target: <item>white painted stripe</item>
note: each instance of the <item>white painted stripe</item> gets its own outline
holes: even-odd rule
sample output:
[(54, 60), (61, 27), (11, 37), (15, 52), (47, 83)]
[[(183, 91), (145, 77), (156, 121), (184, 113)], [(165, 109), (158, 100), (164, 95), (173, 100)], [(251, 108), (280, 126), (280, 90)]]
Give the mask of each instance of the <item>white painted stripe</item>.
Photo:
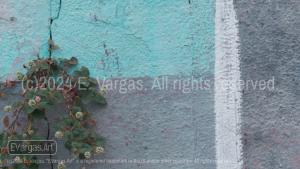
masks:
[(242, 148), (240, 132), (240, 107), (241, 103), (240, 80), (240, 63), (238, 49), (238, 43), (239, 41), (236, 15), (233, 4), (233, 0), (216, 0), (215, 32), (215, 99), (216, 129), (216, 151), (217, 169), (242, 169)]

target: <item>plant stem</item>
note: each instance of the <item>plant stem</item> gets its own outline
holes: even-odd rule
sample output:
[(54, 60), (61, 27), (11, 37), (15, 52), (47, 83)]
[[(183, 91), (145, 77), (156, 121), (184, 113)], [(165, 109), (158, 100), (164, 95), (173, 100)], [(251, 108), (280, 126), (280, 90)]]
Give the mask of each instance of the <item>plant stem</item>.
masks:
[(14, 131), (16, 123), (18, 119), (22, 109), (23, 109), (25, 103), (23, 103), (22, 106), (21, 106), (12, 113), (15, 114), (16, 114), (14, 119), (10, 125), (9, 124), (8, 130), (9, 130), (13, 129)]
[[(47, 136), (46, 140), (49, 140), (50, 136), (50, 123), (47, 117), (45, 115), (45, 120), (47, 123)], [(51, 169), (53, 169), (54, 168), (52, 160), (52, 156), (50, 153), (49, 157), (50, 159)]]

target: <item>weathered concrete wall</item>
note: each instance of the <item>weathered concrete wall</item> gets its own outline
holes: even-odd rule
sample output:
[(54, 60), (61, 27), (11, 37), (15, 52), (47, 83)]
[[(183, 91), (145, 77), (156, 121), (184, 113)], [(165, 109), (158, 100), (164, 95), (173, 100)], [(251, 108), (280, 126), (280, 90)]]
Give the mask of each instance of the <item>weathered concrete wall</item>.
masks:
[(118, 0), (62, 0), (61, 7), (58, 0), (24, 1), (20, 3), (16, 1), (9, 2), (2, 0), (1, 4), (0, 32), (0, 50), (2, 51), (1, 62), (6, 63), (2, 68), (3, 72), (10, 73), (15, 65), (20, 65), (38, 52), (42, 55), (47, 55), (47, 42), (49, 35), (48, 25), (50, 16), (56, 17), (60, 8), (60, 16), (53, 23), (53, 40), (62, 48), (53, 55), (59, 57), (68, 57), (75, 56), (80, 58), (82, 64), (89, 66), (92, 70), (93, 75), (109, 77), (137, 77), (167, 75), (181, 75), (200, 74), (213, 70), (214, 28), (214, 1), (210, 0), (185, 1), (179, 0), (154, 0), (144, 1), (132, 0), (128, 1)]
[[(107, 152), (103, 157), (107, 159), (124, 159), (174, 159), (180, 160), (184, 159), (193, 160), (199, 160), (198, 162), (174, 163), (142, 164), (132, 164), (104, 165), (104, 168), (136, 168), (159, 169), (171, 168), (178, 169), (191, 168), (195, 168), (215, 169), (215, 148), (214, 144), (215, 140), (214, 129), (213, 96), (213, 90), (199, 90), (188, 93), (184, 93), (180, 90), (172, 90), (172, 85), (176, 78), (169, 78), (169, 90), (161, 90), (157, 89), (141, 91), (132, 91), (125, 95), (118, 92), (112, 92), (107, 95), (109, 104), (105, 110), (98, 112), (97, 121), (99, 121), (98, 130), (101, 133), (107, 138)], [(151, 89), (153, 84), (153, 78), (143, 78), (145, 88)]]
[[(179, 169), (183, 168), (226, 169), (227, 164), (222, 165), (223, 160), (232, 159), (231, 164), (243, 163), (245, 169), (275, 169), (279, 168), (298, 169), (300, 165), (299, 132), (300, 91), (299, 86), (300, 73), (299, 64), (300, 4), (298, 0), (234, 0), (238, 24), (235, 23), (235, 12), (232, 6), (232, 0), (217, 1), (219, 6), (216, 18), (216, 27), (219, 32), (215, 32), (215, 2), (211, 0), (72, 0), (52, 0), (10, 1), (0, 0), (0, 58), (1, 80), (21, 69), (22, 64), (36, 55), (47, 56), (47, 41), (49, 37), (49, 18), (59, 15), (52, 25), (53, 39), (61, 48), (53, 53), (53, 57), (78, 57), (81, 65), (90, 66), (92, 75), (111, 79), (125, 78), (133, 80), (142, 80), (148, 90), (124, 92), (113, 91), (107, 93), (108, 106), (100, 110), (92, 107), (91, 110), (97, 113), (98, 132), (107, 138), (106, 153), (97, 159), (147, 159), (200, 160), (196, 162), (148, 164), (132, 163), (128, 164), (92, 164), (89, 168), (134, 168), (161, 169), (170, 168)], [(184, 93), (180, 90), (164, 90), (150, 90), (157, 76), (170, 75), (172, 81), (192, 77), (196, 78), (205, 77), (209, 79), (211, 86), (206, 90), (194, 90), (190, 93)], [(236, 151), (238, 134), (242, 134), (243, 152), (243, 161), (231, 155)], [(275, 82), (275, 90), (269, 88), (261, 90), (255, 85), (259, 80), (268, 81), (274, 78)], [(239, 90), (234, 85), (240, 77), (245, 82), (249, 80), (250, 84), (239, 97)], [(226, 89), (214, 88), (214, 74), (218, 74), (217, 81), (225, 80)], [(16, 96), (9, 96), (0, 100), (0, 106), (11, 103)], [(69, 154), (62, 147), (57, 157), (63, 159)], [(218, 44), (216, 50), (218, 58), (214, 56), (215, 50), (214, 44)], [(230, 123), (235, 121), (242, 126), (241, 132), (238, 125)], [(79, 165), (74, 163), (67, 166), (71, 168)], [(216, 160), (216, 151), (220, 153), (220, 158)], [(242, 116), (240, 124), (238, 115)], [(214, 73), (214, 63), (216, 63), (216, 68)], [(225, 119), (234, 116), (235, 119)], [(213, 98), (217, 95), (222, 97)]]
[(21, 1), (12, 1), (0, 0), (0, 58), (1, 80), (3, 80), (8, 74), (16, 71), (19, 67), (21, 68), (23, 63), (31, 58), (36, 55), (39, 51), (39, 47), (46, 43), (49, 36), (48, 26), (49, 12), (48, 2), (43, 0), (42, 1), (38, 0), (19, 2)]
[[(32, 58), (38, 53), (42, 56), (47, 56), (47, 42), (49, 35), (49, 17), (55, 17), (59, 11), (59, 16), (52, 25), (53, 40), (59, 45), (60, 49), (53, 53), (53, 57), (69, 57), (74, 56), (80, 59), (80, 64), (90, 67), (93, 76), (98, 76), (108, 78), (141, 78), (150, 89), (154, 82), (154, 78), (163, 75), (170, 75), (174, 79), (180, 80), (192, 76), (213, 79), (214, 51), (214, 1), (210, 0), (147, 0), (143, 1), (135, 0), (62, 0), (61, 7), (58, 0), (11, 1), (0, 0), (0, 49), (1, 75), (13, 74), (22, 67), (23, 63)], [(94, 168), (116, 168), (120, 169), (131, 168), (163, 169), (168, 168), (195, 168), (215, 169), (215, 145), (213, 99), (213, 81), (211, 85), (208, 90), (196, 90), (186, 94), (179, 90), (162, 90), (135, 91), (123, 94), (119, 92), (108, 93), (106, 96), (108, 100), (108, 106), (97, 114), (96, 118), (99, 122), (98, 131), (107, 138), (106, 153), (98, 159), (145, 159), (200, 160), (196, 163), (192, 162), (178, 164), (174, 163), (150, 164), (94, 164)], [(61, 149), (59, 154), (60, 158), (65, 158), (65, 150)], [(8, 100), (1, 100), (1, 105), (8, 104)]]
[[(97, 122), (97, 133), (106, 138), (105, 154), (99, 156), (95, 156), (94, 159), (111, 160), (129, 160), (126, 162), (105, 163), (100, 161), (94, 161), (91, 165), (87, 165), (88, 168), (106, 168), (119, 169), (132, 168), (163, 169), (167, 168), (182, 169), (186, 168), (193, 169), (201, 168), (210, 169), (215, 169), (215, 127), (214, 123), (215, 117), (213, 111), (214, 106), (212, 85), (205, 89), (188, 92), (178, 89), (173, 90), (173, 85), (178, 80), (183, 80), (175, 77), (168, 77), (168, 84), (163, 84), (164, 80), (160, 77), (159, 82), (161, 86), (168, 85), (168, 90), (162, 90), (158, 88), (153, 88), (154, 81), (159, 79), (147, 78), (142, 78), (128, 79), (136, 81), (141, 80), (145, 90), (139, 91), (134, 90), (123, 93), (116, 91), (109, 91), (106, 95), (108, 105), (104, 108), (100, 108), (95, 105), (90, 105), (89, 110)], [(0, 98), (0, 107), (10, 104), (19, 99), (20, 88), (4, 90), (3, 91), (7, 96)], [(57, 155), (53, 156), (52, 160), (69, 160), (73, 158), (64, 147), (62, 141), (59, 141), (59, 146)], [(57, 107), (48, 113), (49, 122), (52, 126), (51, 131), (54, 132), (55, 123), (62, 118), (51, 114), (63, 113), (65, 108)], [(46, 125), (43, 121), (40, 123), (34, 124), (33, 127), (37, 132), (41, 132), (46, 136)], [(76, 160), (70, 163), (66, 162), (67, 168), (78, 168), (79, 164)], [(170, 162), (153, 162), (153, 160), (174, 160)], [(45, 160), (46, 164), (41, 164), (42, 168), (49, 168), (50, 166)], [(135, 162), (131, 160), (148, 160), (151, 162)], [(39, 157), (45, 159), (49, 159), (49, 157)], [(52, 134), (51, 138), (55, 137)]]
[(300, 33), (300, 2), (297, 0), (288, 0), (282, 1), (278, 0), (268, 1), (256, 1), (240, 0), (235, 2), (239, 21), (241, 48), (240, 46), (241, 58), (242, 80), (262, 80), (275, 79), (275, 90), (271, 89), (260, 90), (249, 86), (248, 90), (244, 90), (242, 109), (242, 115), (243, 149), (245, 168), (250, 169), (277, 169), (281, 168), (290, 169), (297, 169), (300, 165), (300, 134), (299, 117), (300, 107), (300, 89), (299, 85), (300, 81), (300, 71), (299, 67), (300, 59), (299, 37)]
[(112, 76), (138, 77), (164, 75), (190, 75), (193, 71), (196, 73), (201, 73), (212, 70), (213, 61), (214, 29), (213, 1), (207, 0), (194, 1), (190, 4), (186, 1), (172, 0), (156, 1), (158, 0), (142, 1), (105, 0), (99, 1), (64, 0), (62, 6), (61, 13), (59, 19), (54, 22), (53, 32), (55, 41), (60, 45), (63, 50), (54, 54), (58, 56), (68, 56), (73, 55), (79, 57), (83, 62), (95, 70), (93, 75)]

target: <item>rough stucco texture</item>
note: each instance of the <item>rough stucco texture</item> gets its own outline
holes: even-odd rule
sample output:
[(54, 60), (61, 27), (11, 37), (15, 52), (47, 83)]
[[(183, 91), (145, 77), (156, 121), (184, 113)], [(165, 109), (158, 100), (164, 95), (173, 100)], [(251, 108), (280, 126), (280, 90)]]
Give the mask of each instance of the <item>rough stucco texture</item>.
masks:
[(300, 81), (300, 59), (299, 55), (300, 51), (299, 45), (300, 41), (299, 37), (300, 33), (300, 4), (298, 0), (288, 0), (282, 1), (278, 0), (268, 1), (260, 1), (236, 0), (236, 6), (239, 23), (241, 44), (240, 49), (242, 62), (241, 67), (243, 80), (254, 80), (275, 79), (275, 90), (260, 90), (254, 89), (244, 90), (243, 96), (242, 115), (243, 151), (245, 168), (250, 169), (298, 169), (300, 165), (300, 121), (299, 123), (300, 115), (300, 89), (299, 85)]
[(49, 35), (48, 26), (49, 10), (47, 2), (39, 0), (25, 1), (21, 3), (18, 1), (14, 1), (0, 0), (0, 60), (1, 78), (11, 72), (16, 70), (16, 67), (22, 67), (22, 63), (30, 57), (35, 56), (38, 52), (40, 47), (43, 43), (47, 43), (47, 39)]
[[(68, 57), (75, 56), (81, 59), (81, 63), (90, 67), (93, 75), (109, 77), (138, 77), (164, 75), (188, 75), (195, 74), (200, 75), (204, 72), (213, 71), (214, 51), (214, 0), (197, 0), (193, 1), (183, 0), (150, 0), (144, 1), (132, 0), (128, 1), (120, 0), (62, 0), (59, 18), (53, 22), (53, 40), (62, 48), (53, 54), (58, 57)], [(44, 0), (23, 1), (22, 3), (15, 1), (11, 2), (0, 0), (0, 32), (0, 38), (1, 62), (8, 63), (2, 66), (3, 73), (9, 73), (16, 65), (20, 65), (37, 53), (47, 56), (47, 40), (49, 35), (48, 26), (49, 18), (57, 15), (59, 7), (59, 0), (48, 1)]]
[[(160, 90), (157, 88), (152, 89), (154, 79), (150, 78), (134, 79), (130, 80), (142, 80), (146, 90), (138, 91), (130, 91), (126, 93), (121, 93), (118, 91), (109, 91), (106, 95), (108, 105), (104, 108), (100, 108), (94, 105), (89, 105), (89, 111), (92, 112), (97, 122), (97, 133), (106, 138), (105, 154), (96, 157), (93, 159), (114, 160), (129, 160), (128, 163), (120, 162), (110, 163), (94, 162), (86, 167), (96, 169), (96, 168), (125, 169), (129, 168), (156, 169), (196, 169), (200, 168), (207, 169), (215, 169), (215, 127), (214, 123), (215, 117), (213, 112), (214, 104), (212, 90), (197, 90), (190, 93), (186, 93), (179, 89), (173, 91), (172, 86), (178, 78), (174, 77), (168, 79), (168, 90)], [(57, 155), (53, 156), (52, 160), (70, 160), (72, 156), (69, 153), (63, 146), (63, 141), (59, 141), (59, 146)], [(17, 89), (13, 94), (9, 94), (13, 90), (4, 90), (8, 97), (0, 98), (0, 105), (1, 107), (12, 102), (17, 99), (16, 95), (20, 91)], [(64, 108), (58, 106), (48, 113), (49, 120), (53, 127), (62, 117), (53, 116), (52, 113), (62, 112), (59, 114), (64, 114)], [(40, 132), (46, 136), (46, 126), (43, 121), (40, 123), (34, 123), (34, 129), (38, 132)], [(67, 168), (78, 168), (79, 164), (76, 160), (71, 163), (67, 162)], [(130, 162), (130, 160), (152, 160), (148, 163)], [(173, 160), (173, 162), (153, 162), (153, 160)], [(49, 164), (41, 164), (42, 168), (49, 168)], [(55, 131), (52, 127), (51, 131)], [(47, 159), (47, 157), (41, 157)]]
[[(118, 92), (112, 92), (107, 95), (109, 105), (102, 111), (100, 110), (96, 120), (99, 121), (98, 131), (108, 138), (107, 143), (107, 152), (103, 158), (130, 159), (174, 159), (180, 160), (185, 159), (192, 160), (199, 159), (198, 163), (191, 162), (181, 163), (135, 164), (103, 165), (106, 168), (127, 168), (163, 169), (167, 168), (174, 169), (185, 169), (183, 168), (195, 169), (199, 168), (211, 169), (215, 169), (215, 137), (214, 135), (215, 131), (213, 107), (213, 91), (209, 90), (201, 90), (190, 93), (184, 93), (179, 90), (149, 90), (137, 92), (135, 91), (127, 94), (121, 94)], [(150, 89), (153, 83), (153, 79), (149, 78), (143, 78), (146, 88)], [(170, 78), (170, 84), (174, 81)]]
[[(153, 78), (162, 75), (172, 75), (176, 79), (180, 79), (181, 75), (188, 76), (193, 75), (199, 77), (205, 74), (213, 75), (214, 55), (214, 1), (210, 0), (107, 0), (62, 0), (60, 15), (52, 24), (53, 40), (60, 46), (60, 50), (53, 53), (53, 57), (78, 57), (81, 65), (89, 66), (92, 75), (109, 78), (121, 77), (128, 78), (138, 77), (145, 80), (145, 84), (151, 86)], [(120, 169), (131, 168), (159, 169), (172, 168), (200, 168), (211, 169), (215, 168), (215, 147), (213, 101), (213, 90), (207, 91), (194, 91), (189, 94), (183, 94), (179, 91), (147, 91), (140, 93), (112, 93), (107, 95), (108, 106), (95, 117), (99, 122), (99, 132), (107, 138), (106, 153), (102, 158), (131, 159), (137, 158), (148, 159), (179, 159), (200, 160), (197, 164), (193, 163), (171, 164), (132, 164), (110, 165), (95, 164), (94, 168), (116, 168)], [(0, 0), (0, 48), (1, 76), (12, 73), (21, 68), (23, 63), (34, 57), (38, 53), (42, 56), (47, 56), (47, 42), (49, 34), (49, 17), (56, 17), (59, 7), (59, 0), (52, 0), (10, 1)], [(59, 149), (60, 158), (65, 158), (67, 153), (64, 149)], [(11, 100), (1, 100), (1, 105), (7, 104)]]

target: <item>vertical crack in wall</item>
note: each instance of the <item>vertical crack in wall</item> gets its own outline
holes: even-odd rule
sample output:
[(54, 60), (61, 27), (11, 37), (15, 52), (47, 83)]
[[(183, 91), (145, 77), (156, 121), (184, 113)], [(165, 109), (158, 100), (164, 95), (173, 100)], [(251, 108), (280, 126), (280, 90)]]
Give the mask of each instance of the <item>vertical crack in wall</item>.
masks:
[(53, 43), (52, 25), (55, 20), (59, 19), (60, 14), (62, 5), (62, 0), (59, 0), (58, 9), (57, 13), (55, 17), (52, 17), (52, 1), (54, 0), (50, 0), (50, 18), (49, 33), (49, 44), (48, 42), (49, 47), (48, 52), (49, 50), (49, 58), (53, 57), (52, 56), (52, 48), (54, 44)]
[[(51, 60), (52, 54), (52, 49), (54, 44), (53, 42), (52, 25), (55, 20), (59, 19), (61, 9), (62, 5), (62, 0), (59, 0), (59, 4), (57, 13), (55, 17), (52, 17), (52, 0), (50, 0), (50, 4), (49, 2), (50, 8), (50, 13), (49, 34), (48, 47), (49, 57)], [(47, 140), (51, 139), (50, 138), (50, 125), (49, 121), (47, 117), (45, 117), (45, 119), (47, 123)], [(52, 160), (52, 155), (49, 155), (50, 162), (51, 168), (52, 169), (54, 169), (53, 161)]]

